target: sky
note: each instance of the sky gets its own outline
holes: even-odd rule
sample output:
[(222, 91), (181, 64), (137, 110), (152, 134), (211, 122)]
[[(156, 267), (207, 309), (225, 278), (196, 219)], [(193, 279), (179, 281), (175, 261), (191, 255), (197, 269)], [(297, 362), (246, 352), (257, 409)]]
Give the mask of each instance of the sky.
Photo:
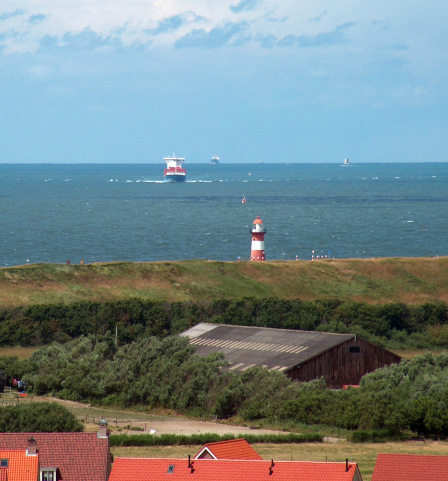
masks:
[(1, 0), (0, 5), (0, 163), (163, 163), (163, 157), (175, 153), (194, 163), (210, 162), (212, 155), (218, 155), (222, 163), (267, 162), (342, 162), (346, 156), (353, 162), (448, 162), (448, 3), (444, 0), (61, 0)]

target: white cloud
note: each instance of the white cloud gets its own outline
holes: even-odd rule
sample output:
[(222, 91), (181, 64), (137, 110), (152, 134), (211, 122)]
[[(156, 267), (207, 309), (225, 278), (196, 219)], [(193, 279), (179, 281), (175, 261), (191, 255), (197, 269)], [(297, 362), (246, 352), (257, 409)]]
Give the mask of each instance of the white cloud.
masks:
[(45, 80), (50, 77), (53, 73), (51, 69), (47, 65), (43, 65), (39, 64), (40, 65), (34, 65), (32, 66), (28, 69), (29, 75), (38, 80)]
[[(359, 1), (334, 0), (330, 9), (327, 1), (317, 0), (313, 2), (302, 0), (168, 0), (107, 0), (83, 0), (71, 1), (49, 0), (45, 1), (25, 0), (21, 2), (21, 10), (16, 9), (16, 0), (3, 0), (0, 9), (0, 27), (1, 43), (6, 53), (28, 51), (32, 52), (39, 48), (41, 40), (46, 36), (62, 39), (66, 34), (76, 35), (88, 29), (95, 34), (103, 38), (112, 36), (118, 38), (125, 45), (142, 45), (174, 44), (180, 39), (198, 30), (203, 30), (207, 33), (221, 29), (222, 25), (248, 23), (248, 33), (254, 37), (261, 35), (265, 37), (273, 36), (280, 39), (289, 35), (300, 36), (314, 36), (331, 32), (340, 25), (351, 22), (367, 21), (366, 10), (360, 8), (365, 2)], [(379, 9), (367, 13), (376, 15)]]
[(0, 53), (4, 55), (16, 53), (31, 53), (57, 47), (84, 50), (99, 50), (121, 48), (144, 49), (149, 50), (185, 47), (197, 49), (217, 49), (232, 46), (239, 49), (266, 51), (274, 49), (288, 50), (301, 61), (331, 65), (330, 57), (339, 68), (351, 69), (371, 66), (381, 59), (381, 64), (388, 55), (391, 62), (417, 72), (426, 72), (430, 69), (445, 71), (446, 24), (448, 20), (448, 4), (438, 0), (423, 2), (419, 0), (378, 0), (372, 3), (361, 0), (308, 0), (107, 0), (22, 0), (18, 10), (16, 0), (2, 0), (0, 7)]

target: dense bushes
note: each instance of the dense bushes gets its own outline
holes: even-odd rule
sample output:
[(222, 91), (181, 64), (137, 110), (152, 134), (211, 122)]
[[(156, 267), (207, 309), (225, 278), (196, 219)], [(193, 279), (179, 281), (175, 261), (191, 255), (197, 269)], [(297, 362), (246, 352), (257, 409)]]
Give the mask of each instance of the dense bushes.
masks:
[(350, 301), (312, 301), (246, 298), (237, 300), (223, 300), (194, 304), (190, 302), (179, 303), (156, 302), (132, 299), (104, 303), (82, 302), (69, 305), (38, 305), (0, 311), (0, 345), (42, 345), (55, 341), (62, 342), (84, 335), (102, 335), (109, 331), (117, 332), (119, 344), (129, 343), (143, 336), (164, 336), (177, 333), (199, 322), (211, 322), (281, 328), (355, 333), (378, 344), (392, 348), (421, 348), (446, 347), (448, 343), (448, 306), (442, 303), (413, 306), (397, 303), (378, 306)]
[(195, 349), (188, 345), (188, 340), (175, 336), (163, 338), (144, 338), (116, 349), (112, 336), (105, 335), (98, 339), (83, 336), (65, 344), (54, 343), (39, 350), (27, 361), (28, 367), (27, 373), (23, 377), (28, 386), (32, 386), (36, 394), (54, 393), (60, 397), (75, 400), (89, 400), (109, 404), (117, 404), (124, 406), (143, 404), (153, 406), (161, 406), (179, 410), (194, 408), (208, 411), (214, 385), (220, 378), (220, 369), (224, 364), (222, 354), (217, 354), (206, 359), (192, 355)]
[(138, 299), (102, 303), (88, 302), (83, 302), (67, 305), (58, 304), (42, 305), (36, 305), (7, 310), (0, 313), (0, 345), (41, 345), (55, 341), (63, 342), (81, 335), (100, 334), (117, 329), (119, 333), (121, 342), (126, 343), (136, 339), (141, 335), (165, 335), (169, 333), (171, 314), (169, 306), (162, 303), (145, 302)]
[(318, 424), (351, 431), (363, 430), (373, 437), (383, 432), (395, 437), (407, 429), (422, 435), (448, 436), (448, 354), (437, 355), (427, 354), (376, 371), (363, 377), (359, 388), (337, 391), (328, 390), (323, 379), (302, 383), (292, 381), (283, 374), (256, 367), (239, 374), (222, 370), (225, 361), (219, 353), (205, 358), (198, 357), (186, 339), (173, 336), (162, 338), (143, 338), (119, 348), (115, 346), (113, 337), (107, 335), (97, 338), (84, 336), (63, 345), (54, 343), (39, 350), (28, 360), (15, 364), (24, 373), (23, 378), (36, 394), (51, 393), (63, 398), (88, 401), (104, 405), (163, 407), (201, 415), (215, 415), (221, 418), (236, 416), (248, 421), (265, 420), (278, 425), (306, 425)]
[[(220, 435), (213, 433), (204, 433), (202, 434), (186, 435), (164, 434), (158, 436), (141, 434), (137, 435), (118, 434), (110, 436), (110, 446), (158, 446), (181, 445), (201, 445), (214, 442), (236, 439), (235, 435), (229, 434)], [(270, 435), (245, 435), (245, 439), (250, 443), (267, 443), (276, 444), (322, 442), (324, 438), (318, 434), (298, 434), (288, 433), (290, 434)]]
[[(249, 298), (233, 301), (223, 300), (206, 303), (160, 303), (133, 299), (102, 304), (89, 302), (67, 305), (34, 306), (0, 312), (0, 344), (49, 344), (24, 362), (13, 358), (0, 358), (0, 369), (7, 379), (23, 378), (36, 394), (52, 393), (63, 398), (89, 401), (105, 405), (163, 407), (226, 418), (237, 416), (249, 421), (265, 419), (274, 423), (321, 424), (360, 432), (359, 436), (373, 439), (385, 433), (391, 437), (409, 429), (418, 434), (448, 436), (448, 355), (424, 355), (377, 371), (364, 377), (358, 390), (328, 391), (322, 379), (306, 383), (292, 382), (281, 373), (255, 368), (240, 374), (222, 371), (225, 362), (221, 354), (200, 359), (185, 339), (169, 335), (204, 321), (283, 328), (355, 333), (380, 345), (392, 348), (421, 348), (448, 347), (448, 307), (444, 304), (429, 304), (410, 306), (398, 303), (378, 306), (339, 300), (307, 302), (296, 300), (260, 299)], [(109, 333), (117, 331), (117, 339)]]
[(0, 357), (0, 371), (5, 379), (9, 379), (11, 382), (12, 378), (21, 379), (28, 368), (28, 363), (23, 361), (18, 360), (18, 358), (13, 356), (7, 356), (3, 357)]
[(37, 402), (30, 403), (12, 406), (0, 407), (0, 432), (64, 432), (83, 431), (83, 426), (71, 412), (59, 403)]

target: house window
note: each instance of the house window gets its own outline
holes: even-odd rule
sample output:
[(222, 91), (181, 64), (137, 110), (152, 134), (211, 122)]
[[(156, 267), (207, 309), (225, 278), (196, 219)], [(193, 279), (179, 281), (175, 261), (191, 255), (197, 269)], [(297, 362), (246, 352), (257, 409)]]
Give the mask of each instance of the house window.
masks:
[(1, 459), (0, 463), (0, 467), (2, 467), (7, 468), (8, 466), (8, 459)]
[(169, 465), (167, 472), (168, 473), (170, 474), (174, 472), (175, 465), (171, 464), (172, 465)]
[(349, 353), (360, 353), (360, 346), (349, 346)]
[(40, 481), (56, 481), (56, 469), (52, 468), (42, 468), (41, 471)]

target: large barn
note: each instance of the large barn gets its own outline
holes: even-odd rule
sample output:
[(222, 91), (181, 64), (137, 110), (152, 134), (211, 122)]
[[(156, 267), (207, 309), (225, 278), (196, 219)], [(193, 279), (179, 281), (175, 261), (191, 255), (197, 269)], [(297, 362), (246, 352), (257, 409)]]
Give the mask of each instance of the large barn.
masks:
[(384, 366), (400, 362), (401, 357), (358, 337), (354, 334), (340, 334), (255, 327), (237, 326), (206, 323), (200, 323), (179, 335), (189, 338), (189, 343), (196, 348), (197, 355), (205, 356), (217, 352), (223, 352), (229, 364), (228, 369), (232, 371), (244, 371), (255, 366), (261, 366), (272, 371), (281, 371), (295, 380), (306, 381), (324, 377), (329, 388), (341, 388), (347, 385), (358, 385), (362, 376)]

